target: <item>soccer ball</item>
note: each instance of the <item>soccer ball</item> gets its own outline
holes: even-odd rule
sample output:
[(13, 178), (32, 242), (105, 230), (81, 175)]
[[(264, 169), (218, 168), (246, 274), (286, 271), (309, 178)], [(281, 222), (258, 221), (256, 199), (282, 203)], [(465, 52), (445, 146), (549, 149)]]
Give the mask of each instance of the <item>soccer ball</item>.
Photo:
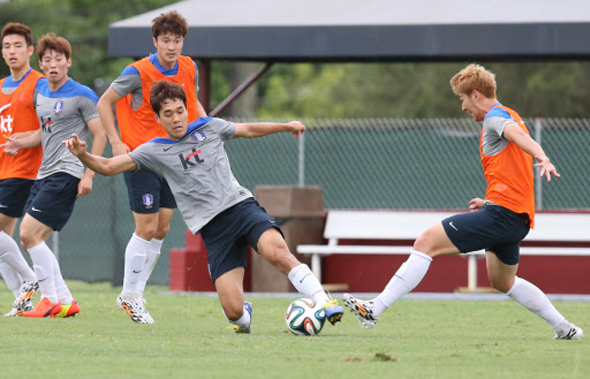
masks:
[(317, 305), (312, 299), (306, 298), (300, 298), (291, 303), (288, 308), (286, 314), (286, 323), (289, 330), (295, 335), (312, 336), (319, 334), (323, 327), (326, 319), (325, 311), (321, 305)]

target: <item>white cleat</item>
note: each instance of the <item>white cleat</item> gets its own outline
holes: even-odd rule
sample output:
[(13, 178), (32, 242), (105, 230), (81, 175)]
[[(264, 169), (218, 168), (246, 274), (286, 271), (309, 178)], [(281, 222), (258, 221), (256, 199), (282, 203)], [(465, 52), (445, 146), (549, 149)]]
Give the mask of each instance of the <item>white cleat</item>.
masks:
[(568, 333), (565, 334), (561, 336), (556, 335), (555, 334), (554, 339), (573, 340), (581, 340), (581, 339), (584, 334), (582, 329), (573, 324), (571, 324)]
[(379, 318), (373, 315), (373, 301), (364, 301), (357, 299), (351, 295), (346, 293), (343, 295), (343, 299), (346, 306), (354, 313), (361, 323), (366, 329), (370, 329), (374, 327)]
[(124, 310), (127, 314), (134, 322), (142, 324), (153, 324), (154, 320), (144, 306), (143, 299), (142, 297), (138, 297), (130, 301), (124, 301), (120, 295), (117, 299), (117, 303), (120, 308)]

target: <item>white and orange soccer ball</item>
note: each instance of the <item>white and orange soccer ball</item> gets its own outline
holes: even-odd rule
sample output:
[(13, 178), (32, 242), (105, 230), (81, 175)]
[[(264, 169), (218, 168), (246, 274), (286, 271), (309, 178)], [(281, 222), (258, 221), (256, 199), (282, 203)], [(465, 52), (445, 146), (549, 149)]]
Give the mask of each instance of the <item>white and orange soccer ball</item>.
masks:
[(286, 313), (286, 323), (289, 330), (295, 335), (312, 336), (319, 334), (325, 324), (326, 316), (325, 311), (322, 306), (315, 303), (312, 299), (306, 298), (301, 298), (292, 302), (289, 306)]

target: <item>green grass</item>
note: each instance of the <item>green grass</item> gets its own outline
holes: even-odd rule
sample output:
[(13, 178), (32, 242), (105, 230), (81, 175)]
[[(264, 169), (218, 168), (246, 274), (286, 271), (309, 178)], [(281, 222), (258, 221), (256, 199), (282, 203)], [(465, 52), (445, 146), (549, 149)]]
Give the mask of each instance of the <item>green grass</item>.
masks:
[[(590, 346), (587, 341), (553, 341), (553, 330), (541, 320), (511, 301), (444, 301), (402, 300), (384, 314), (375, 329), (365, 330), (348, 311), (342, 323), (334, 327), (328, 324), (319, 337), (296, 337), (286, 330), (284, 312), (294, 298), (248, 297), (254, 303), (253, 334), (237, 335), (228, 329), (216, 296), (168, 294), (163, 287), (149, 287), (147, 294), (149, 311), (157, 322), (153, 325), (136, 325), (114, 304), (118, 291), (107, 284), (86, 284), (70, 281), (70, 288), (82, 307), (82, 314), (71, 319), (0, 318), (0, 378), (20, 377), (27, 378), (61, 377), (66, 378), (267, 378), (470, 378), (586, 378), (590, 376)], [(555, 305), (571, 320), (590, 331), (590, 325), (584, 325), (590, 313), (590, 302), (560, 302)], [(13, 298), (6, 288), (0, 288), (0, 305), (2, 312), (9, 309)]]

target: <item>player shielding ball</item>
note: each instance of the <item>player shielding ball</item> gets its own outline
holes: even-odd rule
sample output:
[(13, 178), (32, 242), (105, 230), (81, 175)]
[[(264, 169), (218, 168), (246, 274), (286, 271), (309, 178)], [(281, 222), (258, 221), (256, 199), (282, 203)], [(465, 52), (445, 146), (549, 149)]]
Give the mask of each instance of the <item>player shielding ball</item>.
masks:
[(398, 270), (380, 294), (371, 301), (363, 301), (344, 293), (344, 302), (367, 329), (374, 326), (382, 312), (416, 287), (425, 276), (434, 257), (464, 253), (485, 249), (488, 278), (494, 287), (549, 323), (555, 332), (555, 339), (580, 339), (583, 334), (582, 329), (567, 321), (555, 308), (544, 293), (533, 284), (517, 276), (520, 243), (534, 226), (535, 204), (533, 183), (533, 158), (538, 162), (534, 166), (540, 168), (540, 174), (550, 181), (552, 176), (560, 176), (541, 147), (530, 136), (527, 128), (520, 116), (513, 110), (500, 104), (497, 99), (495, 75), (479, 65), (471, 64), (455, 75), (450, 81), (453, 91), (462, 102), (462, 110), (472, 115), (475, 121), (483, 122), (479, 149), (487, 184), (486, 199), (473, 198), (469, 204), (470, 213), (459, 214), (446, 219), (424, 232), (415, 242), (409, 258)]
[(252, 247), (282, 273), (286, 274), (296, 289), (319, 304), (324, 304), (327, 319), (333, 324), (341, 319), (344, 310), (335, 301), (330, 299), (307, 265), (301, 263), (291, 254), (275, 220), (260, 207), (249, 190), (241, 186), (232, 173), (227, 155), (222, 142), (231, 138), (254, 138), (281, 132), (289, 132), (298, 137), (305, 131), (304, 125), (297, 121), (286, 123), (252, 123), (236, 124), (216, 118), (200, 118), (188, 124), (186, 95), (180, 84), (164, 81), (154, 83), (151, 93), (150, 102), (157, 119), (168, 134), (168, 138), (157, 138), (136, 148), (133, 152), (108, 159), (86, 152), (86, 144), (75, 137), (63, 142), (87, 167), (103, 175), (111, 175), (146, 168), (154, 171), (166, 179), (175, 197), (184, 220), (193, 234), (201, 233), (209, 254), (210, 273), (216, 287), (224, 314), (237, 333), (250, 333), (252, 308), (250, 303), (244, 301), (243, 281), (246, 263), (247, 244)]

